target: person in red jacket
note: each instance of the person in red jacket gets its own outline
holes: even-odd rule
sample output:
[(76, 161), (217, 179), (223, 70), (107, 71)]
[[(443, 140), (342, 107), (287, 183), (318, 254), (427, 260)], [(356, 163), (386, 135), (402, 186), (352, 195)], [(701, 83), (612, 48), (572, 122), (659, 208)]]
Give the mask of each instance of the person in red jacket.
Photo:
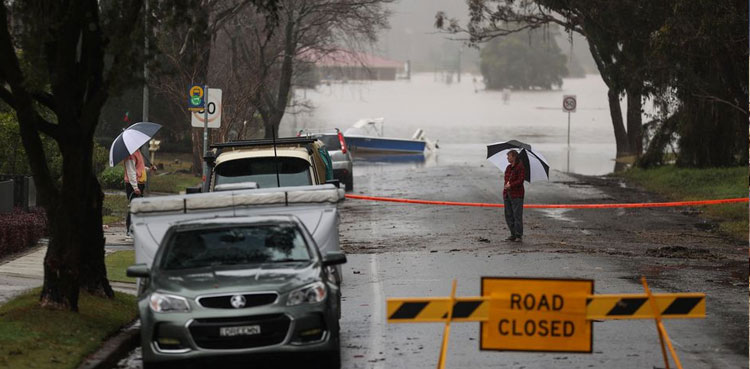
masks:
[(505, 216), (506, 222), (511, 234), (505, 241), (510, 241), (521, 242), (523, 235), (523, 222), (522, 224), (523, 211), (525, 168), (517, 151), (509, 151), (507, 157), (509, 164), (506, 168), (504, 175), (504, 186), (503, 193)]

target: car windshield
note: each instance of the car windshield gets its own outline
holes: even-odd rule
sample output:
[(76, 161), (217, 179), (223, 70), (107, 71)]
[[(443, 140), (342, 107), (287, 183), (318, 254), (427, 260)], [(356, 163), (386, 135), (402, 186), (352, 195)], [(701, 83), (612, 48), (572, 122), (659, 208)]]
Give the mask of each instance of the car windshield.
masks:
[(246, 264), (303, 261), (311, 261), (311, 256), (304, 238), (297, 227), (291, 224), (272, 225), (242, 225), (218, 228), (179, 231), (173, 234), (166, 244), (166, 248), (162, 256), (160, 266), (164, 270), (170, 270)]
[[(257, 183), (259, 188), (277, 187), (276, 164), (275, 158), (263, 158), (259, 158), (237, 159), (224, 162), (218, 165), (215, 170), (215, 185), (248, 182), (253, 182)], [(281, 186), (300, 186), (311, 185), (310, 166), (307, 161), (299, 158), (289, 157), (278, 157), (278, 166), (279, 174), (278, 179)]]
[(338, 135), (322, 135), (317, 138), (324, 143), (328, 150), (332, 151), (341, 150), (341, 147)]

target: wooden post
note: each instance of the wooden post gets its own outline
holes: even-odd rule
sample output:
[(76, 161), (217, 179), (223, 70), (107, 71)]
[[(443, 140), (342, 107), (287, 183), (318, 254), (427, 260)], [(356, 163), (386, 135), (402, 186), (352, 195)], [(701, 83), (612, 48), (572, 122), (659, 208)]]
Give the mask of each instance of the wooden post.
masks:
[(440, 352), (438, 365), (437, 366), (438, 369), (444, 369), (446, 359), (448, 342), (449, 338), (450, 330), (450, 323), (452, 319), (452, 314), (455, 303), (455, 296), (457, 281), (454, 279), (452, 283), (452, 291), (451, 291), (449, 308), (447, 318), (444, 329), (443, 339)]
[(647, 283), (645, 276), (642, 276), (641, 280), (653, 311), (657, 329), (661, 345), (661, 350), (664, 358), (666, 369), (670, 369), (668, 358), (664, 345), (666, 343), (678, 369), (683, 369), (675, 350), (672, 345), (661, 318), (660, 312)]

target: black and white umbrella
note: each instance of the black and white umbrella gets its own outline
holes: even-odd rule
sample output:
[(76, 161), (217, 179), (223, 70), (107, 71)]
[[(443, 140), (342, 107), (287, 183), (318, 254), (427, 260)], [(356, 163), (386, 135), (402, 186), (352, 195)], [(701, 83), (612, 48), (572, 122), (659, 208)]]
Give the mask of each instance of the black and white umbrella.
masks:
[(112, 167), (132, 154), (151, 139), (162, 126), (159, 124), (148, 122), (140, 122), (132, 125), (123, 131), (113, 142), (110, 149), (109, 160), (110, 167)]
[(531, 145), (514, 140), (496, 143), (487, 145), (487, 160), (497, 167), (503, 172), (509, 164), (507, 160), (507, 153), (512, 150), (517, 151), (526, 169), (525, 181), (531, 182), (549, 179), (549, 166), (545, 158), (539, 153), (532, 150)]

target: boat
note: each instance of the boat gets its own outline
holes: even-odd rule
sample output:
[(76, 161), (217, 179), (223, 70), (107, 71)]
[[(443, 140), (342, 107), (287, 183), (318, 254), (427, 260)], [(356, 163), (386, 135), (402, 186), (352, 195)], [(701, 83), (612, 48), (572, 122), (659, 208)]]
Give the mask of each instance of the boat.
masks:
[(344, 135), (347, 145), (353, 153), (380, 153), (407, 154), (424, 153), (425, 149), (431, 150), (437, 148), (437, 144), (425, 139), (423, 130), (418, 129), (411, 139), (393, 138), (383, 137), (383, 128), (384, 118), (365, 118), (358, 121), (350, 128), (345, 131)]

